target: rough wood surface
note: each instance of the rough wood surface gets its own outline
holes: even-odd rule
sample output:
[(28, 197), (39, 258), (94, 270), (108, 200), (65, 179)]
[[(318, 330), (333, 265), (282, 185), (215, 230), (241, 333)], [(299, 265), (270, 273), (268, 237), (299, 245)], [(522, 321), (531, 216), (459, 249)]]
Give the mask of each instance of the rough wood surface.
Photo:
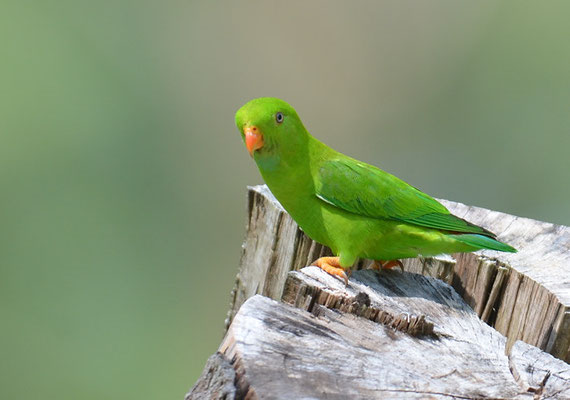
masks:
[(202, 374), (195, 385), (185, 397), (185, 400), (202, 400), (206, 399), (213, 400), (228, 400), (243, 397), (241, 393), (237, 390), (235, 385), (236, 373), (231, 362), (220, 353), (214, 353), (208, 360)]
[[(495, 232), (502, 239), (519, 249), (519, 253), (511, 254), (489, 251), (432, 258), (420, 258), (403, 260), (405, 270), (439, 278), (451, 284), (480, 317), (507, 337), (507, 344), (509, 348), (519, 339), (543, 349), (559, 358), (570, 361), (570, 228), (441, 200), (455, 214)], [(288, 272), (306, 266), (320, 256), (330, 254), (330, 250), (306, 237), (272, 195), (266, 186), (249, 187), (248, 196), (248, 223), (239, 270), (232, 296), (232, 304), (226, 323), (228, 327), (238, 309), (247, 299), (255, 294), (262, 294), (277, 300), (281, 297)], [(365, 259), (355, 264), (355, 269), (360, 269), (369, 263)]]
[[(457, 255), (453, 281), (453, 285), (472, 307), (500, 332), (507, 336), (509, 348), (517, 339), (538, 347), (566, 361), (570, 360), (570, 227), (562, 226), (469, 206), (458, 203), (441, 200), (452, 213), (499, 233), (499, 238), (514, 246), (520, 252), (514, 254), (489, 251)], [(485, 309), (492, 310), (484, 314)]]
[[(452, 288), (439, 280), (415, 274), (390, 271), (380, 274), (370, 270), (354, 272), (348, 287), (314, 266), (289, 274), (283, 295), (284, 304), (261, 296), (254, 296), (244, 303), (234, 319), (219, 349), (226, 359), (231, 360), (236, 373), (236, 388), (246, 399), (383, 399), (387, 398), (410, 399), (537, 399), (542, 398), (563, 399), (570, 397), (570, 378), (567, 364), (522, 342), (517, 342), (508, 356), (504, 353), (506, 338), (484, 323)], [(371, 316), (381, 312), (406, 320), (421, 316), (433, 325), (433, 333), (420, 335), (377, 322)]]

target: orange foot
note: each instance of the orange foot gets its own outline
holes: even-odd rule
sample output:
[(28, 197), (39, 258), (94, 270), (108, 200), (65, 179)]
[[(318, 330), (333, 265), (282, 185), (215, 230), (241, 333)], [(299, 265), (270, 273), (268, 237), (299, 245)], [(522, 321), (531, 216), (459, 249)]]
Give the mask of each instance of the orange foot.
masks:
[(345, 272), (344, 268), (341, 267), (340, 262), (340, 257), (321, 257), (312, 264), (310, 265), (316, 266), (322, 269), (329, 274), (335, 276), (339, 277), (343, 279), (346, 285), (348, 285), (348, 278)]
[(371, 268), (375, 270), (390, 269), (394, 268), (395, 267), (399, 267), (401, 271), (404, 271), (403, 265), (401, 261), (399, 260), (384, 261), (382, 260), (374, 260), (373, 264), (372, 264)]

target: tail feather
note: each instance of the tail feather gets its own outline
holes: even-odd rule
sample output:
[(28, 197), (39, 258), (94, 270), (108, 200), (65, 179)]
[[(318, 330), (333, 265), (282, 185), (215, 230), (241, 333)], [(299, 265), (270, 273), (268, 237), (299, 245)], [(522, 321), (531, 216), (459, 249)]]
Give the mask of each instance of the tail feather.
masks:
[(518, 251), (511, 246), (507, 244), (501, 242), (490, 237), (478, 234), (458, 234), (452, 236), (459, 241), (474, 247), (481, 249), (487, 249), (514, 253)]

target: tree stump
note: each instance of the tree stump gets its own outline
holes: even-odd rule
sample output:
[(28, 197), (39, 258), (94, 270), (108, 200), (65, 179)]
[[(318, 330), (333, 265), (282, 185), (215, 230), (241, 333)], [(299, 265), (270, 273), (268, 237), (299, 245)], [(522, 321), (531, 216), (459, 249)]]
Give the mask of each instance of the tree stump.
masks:
[(570, 366), (561, 360), (569, 358), (569, 263), (570, 228), (442, 201), (452, 212), (499, 234), (499, 238), (518, 248), (520, 253), (510, 255), (491, 251), (423, 259), (404, 260), (404, 272), (367, 270), (368, 259), (357, 262), (348, 285), (314, 267), (303, 267), (331, 251), (307, 238), (264, 186), (249, 188), (247, 232), (226, 325), (227, 331), (218, 353), (211, 357), (201, 377), (186, 399), (344, 399), (348, 398), (463, 399), (498, 398), (513, 399), (570, 398)]
[[(436, 277), (451, 285), (483, 320), (507, 337), (508, 348), (517, 340), (522, 340), (570, 363), (570, 228), (443, 200), (439, 200), (453, 213), (498, 234), (498, 238), (518, 248), (518, 253), (505, 253), (489, 250), (430, 258), (402, 259), (405, 271)], [(247, 227), (239, 269), (232, 295), (231, 305), (226, 322), (226, 329), (243, 302), (256, 293), (278, 300), (281, 298), (288, 271), (301, 269), (321, 256), (332, 254), (329, 249), (309, 239), (285, 211), (265, 185), (248, 188)], [(358, 270), (369, 264), (369, 260), (360, 260), (354, 267)]]

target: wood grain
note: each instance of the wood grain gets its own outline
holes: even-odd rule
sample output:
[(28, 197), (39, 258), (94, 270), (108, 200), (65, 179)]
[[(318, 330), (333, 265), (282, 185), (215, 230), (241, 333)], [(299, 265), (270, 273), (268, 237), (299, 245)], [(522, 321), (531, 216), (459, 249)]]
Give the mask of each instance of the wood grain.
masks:
[[(481, 320), (476, 314), (450, 286), (436, 279), (406, 272), (361, 270), (354, 273), (348, 286), (314, 266), (289, 273), (283, 294), (283, 303), (255, 295), (241, 306), (219, 349), (226, 359), (231, 360), (237, 373), (236, 388), (247, 399), (482, 399), (536, 399), (541, 398), (564, 399), (570, 394), (569, 368), (567, 364), (527, 344), (516, 342), (509, 355), (505, 355), (506, 338)], [(368, 310), (377, 310), (393, 316), (422, 316), (434, 327), (431, 333), (423, 334), (395, 328), (389, 323), (376, 322)]]
[[(476, 253), (456, 255), (456, 265), (453, 285), (485, 320), (508, 338), (507, 347), (512, 346), (516, 340), (522, 340), (546, 351), (563, 360), (570, 361), (570, 227), (562, 226), (475, 207), (467, 206), (460, 203), (440, 200), (454, 214), (480, 225), (497, 233), (499, 239), (507, 242), (519, 250), (514, 254), (483, 250)], [(491, 296), (493, 286), (496, 287), (495, 295)], [(486, 308), (490, 311), (483, 315)]]

